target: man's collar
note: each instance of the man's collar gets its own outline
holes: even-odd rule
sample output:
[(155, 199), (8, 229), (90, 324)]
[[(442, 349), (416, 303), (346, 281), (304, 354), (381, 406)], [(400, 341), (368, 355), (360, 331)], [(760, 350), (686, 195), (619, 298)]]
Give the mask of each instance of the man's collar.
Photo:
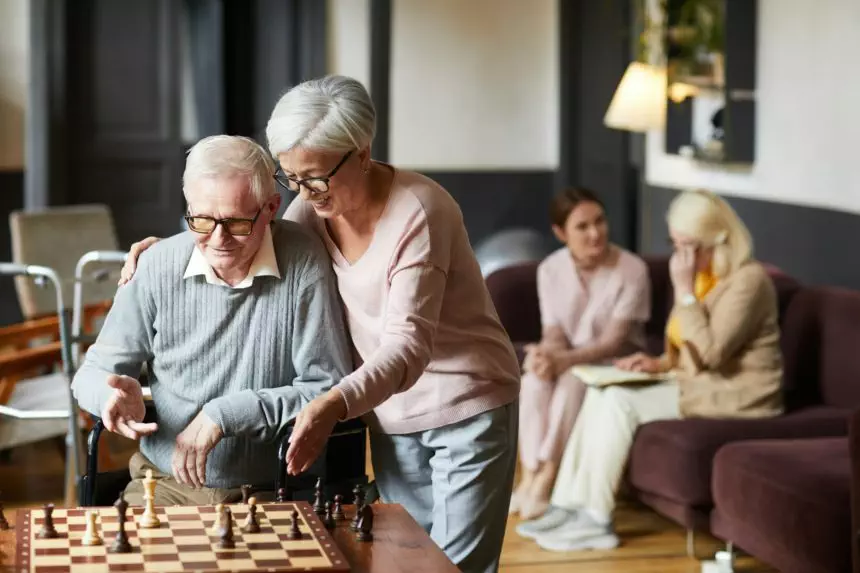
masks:
[(251, 286), (255, 277), (270, 276), (281, 278), (276, 258), (271, 230), (267, 224), (264, 233), (264, 237), (251, 265), (247, 276), (239, 283), (232, 287), (217, 276), (198, 247), (195, 246), (184, 274), (183, 279), (203, 275), (208, 283), (233, 288), (246, 288)]

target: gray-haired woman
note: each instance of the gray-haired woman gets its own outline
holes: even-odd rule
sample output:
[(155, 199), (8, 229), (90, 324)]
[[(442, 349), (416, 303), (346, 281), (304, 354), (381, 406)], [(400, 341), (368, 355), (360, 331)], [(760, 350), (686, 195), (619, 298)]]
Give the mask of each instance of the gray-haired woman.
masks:
[[(315, 400), (299, 414), (287, 458), (290, 473), (304, 472), (318, 455), (337, 421), (364, 415), (371, 428), (371, 449), (375, 475), (383, 501), (402, 504), (463, 571), (496, 571), (503, 539), (516, 459), (519, 366), (511, 344), (498, 319), (470, 244), (458, 205), (444, 189), (426, 177), (370, 159), (370, 149), (376, 126), (375, 108), (365, 88), (356, 80), (341, 76), (329, 76), (295, 86), (278, 101), (266, 129), (270, 151), (278, 160), (277, 181), (302, 199), (291, 203), (284, 217), (312, 228), (325, 244), (332, 259), (359, 367), (323, 396)], [(133, 246), (131, 260), (152, 242), (152, 238)]]

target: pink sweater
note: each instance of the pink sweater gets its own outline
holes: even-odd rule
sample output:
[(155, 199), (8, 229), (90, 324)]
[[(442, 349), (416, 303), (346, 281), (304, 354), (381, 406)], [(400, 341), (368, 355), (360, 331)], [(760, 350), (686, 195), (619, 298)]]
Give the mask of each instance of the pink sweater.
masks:
[(472, 250), (458, 205), (444, 189), (428, 178), (413, 172), (395, 170), (389, 201), (375, 229), (370, 246), (360, 259), (350, 266), (329, 236), (324, 221), (315, 214), (311, 205), (297, 198), (290, 205), (284, 217), (312, 227), (322, 238), (332, 258), (359, 367), (338, 384), (348, 407), (348, 419), (374, 411), (367, 421), (379, 431), (395, 434), (410, 433), (449, 425), (516, 400), (519, 392), (519, 367), (513, 347), (498, 318)]

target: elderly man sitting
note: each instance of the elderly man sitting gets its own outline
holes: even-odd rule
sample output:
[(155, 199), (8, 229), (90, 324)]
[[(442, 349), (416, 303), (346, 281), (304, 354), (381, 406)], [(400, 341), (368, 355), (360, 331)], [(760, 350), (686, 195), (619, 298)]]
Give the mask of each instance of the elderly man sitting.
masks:
[[(120, 288), (100, 334), (73, 381), (74, 394), (83, 408), (103, 418), (106, 428), (133, 439), (142, 437), (140, 450), (129, 463), (133, 480), (125, 490), (129, 503), (142, 503), (142, 479), (150, 468), (158, 480), (155, 503), (160, 505), (234, 502), (241, 497), (240, 485), (249, 484), (260, 490), (271, 490), (276, 479), (276, 449), (287, 425), (303, 407), (350, 371), (350, 354), (330, 261), (320, 241), (296, 224), (280, 220), (274, 221), (282, 198), (275, 192), (273, 161), (261, 147), (247, 138), (216, 136), (199, 141), (189, 153), (183, 180), (190, 231), (160, 242), (141, 256), (135, 278)], [(143, 423), (145, 409), (138, 377), (145, 362), (148, 366), (158, 423)]]

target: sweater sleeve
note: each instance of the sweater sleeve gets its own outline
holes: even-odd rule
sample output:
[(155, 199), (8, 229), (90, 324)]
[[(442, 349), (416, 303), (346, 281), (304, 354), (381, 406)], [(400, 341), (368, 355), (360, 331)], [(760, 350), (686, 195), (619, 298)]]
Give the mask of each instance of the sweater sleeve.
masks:
[(383, 325), (378, 347), (357, 370), (345, 378), (338, 387), (347, 403), (347, 418), (358, 417), (370, 411), (392, 395), (409, 389), (419, 379), (432, 357), (435, 337), (445, 293), (454, 237), (466, 234), (459, 212), (448, 211), (434, 215), (422, 210), (406, 221), (389, 268), (388, 277), (388, 288)]
[(118, 289), (112, 306), (107, 315), (103, 326), (94, 344), (87, 350), (84, 361), (73, 378), (72, 387), (73, 393), (81, 408), (100, 417), (105, 403), (115, 391), (107, 385), (107, 376), (115, 374), (138, 378), (145, 363), (153, 359), (152, 346), (154, 331), (155, 306), (148, 287), (150, 267), (147, 263), (149, 257), (145, 253), (141, 255), (139, 267), (132, 280)]
[(334, 277), (328, 258), (320, 246), (297, 286), (297, 295), (292, 303), (291, 356), (295, 377), (280, 387), (254, 390), (249, 389), (214, 399), (204, 406), (203, 411), (220, 426), (226, 436), (249, 435), (264, 441), (276, 439), (283, 435), (287, 426), (310, 401), (328, 390), (351, 370), (350, 350)]

